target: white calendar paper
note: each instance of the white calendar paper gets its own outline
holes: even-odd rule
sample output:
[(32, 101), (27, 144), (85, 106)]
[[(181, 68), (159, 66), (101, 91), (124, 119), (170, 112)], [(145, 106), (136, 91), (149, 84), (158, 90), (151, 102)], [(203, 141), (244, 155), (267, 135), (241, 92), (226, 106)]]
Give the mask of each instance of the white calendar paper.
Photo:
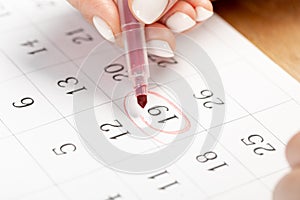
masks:
[[(173, 63), (170, 59), (165, 66), (152, 69), (151, 80), (165, 83), (161, 86), (153, 85), (152, 92), (172, 99), (172, 95), (165, 91), (164, 87), (180, 87), (184, 80), (188, 82), (195, 94), (209, 94), (207, 98), (200, 98), (197, 102), (200, 119), (173, 106), (174, 118), (183, 113), (188, 125), (195, 129), (195, 141), (180, 159), (172, 165), (155, 173), (138, 175), (117, 172), (104, 166), (89, 153), (79, 136), (74, 117), (83, 115), (90, 110), (94, 110), (99, 126), (99, 134), (105, 134), (105, 123), (110, 123), (127, 118), (122, 106), (126, 103), (125, 94), (121, 93), (114, 99), (109, 98), (106, 90), (99, 87), (98, 78), (88, 69), (79, 81), (75, 78), (78, 70), (90, 51), (103, 40), (98, 33), (65, 0), (0, 0), (0, 90), (1, 94), (0, 107), (0, 200), (123, 200), (182, 199), (245, 200), (267, 200), (272, 198), (272, 191), (277, 182), (290, 168), (284, 157), (285, 147), (290, 138), (300, 129), (300, 84), (274, 63), (222, 19), (216, 15), (198, 28), (188, 33), (207, 53), (215, 64), (223, 82), (226, 98), (213, 106), (225, 106), (226, 110), (224, 123), (210, 127), (212, 91), (207, 91), (204, 85), (199, 84), (199, 77), (184, 67), (180, 59)], [(162, 135), (151, 141), (146, 140), (138, 143), (129, 139), (126, 133), (120, 131), (117, 135), (107, 134), (107, 140), (113, 140), (116, 147), (129, 151), (150, 152), (163, 147), (173, 139), (168, 135)], [(205, 139), (213, 139), (214, 135), (208, 135), (208, 130), (222, 126), (222, 133), (215, 146), (211, 151), (199, 155), (199, 147)], [(86, 95), (96, 93), (93, 106), (83, 105), (81, 110), (74, 113), (72, 95)], [(187, 78), (179, 80), (163, 76), (164, 67), (170, 67)], [(167, 133), (183, 129), (175, 123), (171, 123), (165, 127)], [(168, 101), (153, 98), (152, 103), (160, 103), (169, 110)], [(115, 106), (114, 116), (110, 109), (111, 101)], [(67, 83), (75, 83), (76, 89), (68, 87)], [(88, 90), (96, 87), (95, 91)], [(171, 121), (172, 117), (165, 121)]]

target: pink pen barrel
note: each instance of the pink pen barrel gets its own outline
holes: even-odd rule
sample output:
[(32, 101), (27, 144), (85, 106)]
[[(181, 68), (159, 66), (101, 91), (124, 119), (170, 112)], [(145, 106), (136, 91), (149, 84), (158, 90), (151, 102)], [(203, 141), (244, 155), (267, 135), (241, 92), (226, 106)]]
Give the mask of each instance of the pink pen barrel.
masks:
[(129, 77), (132, 81), (136, 96), (139, 97), (138, 100), (139, 104), (142, 103), (141, 107), (145, 101), (145, 95), (147, 95), (147, 89), (149, 74), (149, 67), (147, 54), (144, 28), (144, 24), (140, 23), (132, 14), (129, 8), (128, 4), (128, 0), (118, 0), (118, 4), (120, 16), (122, 32), (122, 36), (123, 38), (126, 56), (127, 65)]

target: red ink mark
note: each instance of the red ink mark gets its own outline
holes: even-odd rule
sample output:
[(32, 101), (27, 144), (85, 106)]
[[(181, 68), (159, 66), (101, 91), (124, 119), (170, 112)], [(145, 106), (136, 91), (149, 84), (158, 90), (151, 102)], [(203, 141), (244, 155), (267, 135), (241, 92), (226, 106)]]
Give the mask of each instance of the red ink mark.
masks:
[[(142, 121), (149, 127), (154, 130), (162, 133), (171, 134), (180, 134), (185, 132), (189, 130), (191, 126), (191, 124), (186, 115), (172, 102), (166, 98), (159, 94), (155, 92), (150, 91), (149, 90), (148, 95), (153, 95), (165, 101), (169, 105), (173, 107), (182, 117), (186, 123), (185, 127), (180, 130), (172, 131), (170, 131), (158, 129), (154, 127), (150, 124), (141, 116), (139, 116)], [(139, 127), (129, 114), (126, 105), (126, 101), (128, 97), (128, 96), (132, 95), (130, 92), (129, 94), (125, 96), (123, 104), (125, 113), (126, 113), (127, 117), (131, 120), (134, 125), (147, 135), (150, 135), (144, 131), (141, 127)]]
[(138, 95), (137, 97), (137, 101), (139, 105), (143, 108), (146, 106), (147, 102), (147, 96), (145, 95)]

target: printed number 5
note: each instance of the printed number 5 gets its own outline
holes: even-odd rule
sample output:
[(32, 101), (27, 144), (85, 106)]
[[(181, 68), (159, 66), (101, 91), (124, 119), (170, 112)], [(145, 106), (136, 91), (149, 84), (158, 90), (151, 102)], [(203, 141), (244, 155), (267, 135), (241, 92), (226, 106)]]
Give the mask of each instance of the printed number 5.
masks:
[(55, 148), (52, 149), (52, 150), (55, 154), (59, 156), (59, 155), (63, 155), (68, 153), (69, 152), (73, 152), (77, 150), (75, 149), (77, 149), (75, 145), (71, 143), (66, 143), (68, 144), (65, 144), (61, 146), (60, 147), (59, 149)]

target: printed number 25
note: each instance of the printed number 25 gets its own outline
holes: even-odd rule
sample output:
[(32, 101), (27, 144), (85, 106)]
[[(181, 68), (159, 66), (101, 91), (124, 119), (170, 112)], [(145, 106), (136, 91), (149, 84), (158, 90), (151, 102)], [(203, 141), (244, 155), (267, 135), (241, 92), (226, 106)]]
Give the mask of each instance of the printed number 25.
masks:
[[(254, 148), (253, 152), (256, 154), (261, 156), (264, 155), (264, 152), (269, 151), (276, 151), (276, 149), (269, 143), (264, 143), (265, 141), (263, 137), (259, 135), (255, 134), (254, 135), (250, 135), (247, 139), (241, 139), (241, 141), (247, 146), (258, 145), (260, 146), (255, 148)], [(259, 145), (260, 143), (262, 145)]]

